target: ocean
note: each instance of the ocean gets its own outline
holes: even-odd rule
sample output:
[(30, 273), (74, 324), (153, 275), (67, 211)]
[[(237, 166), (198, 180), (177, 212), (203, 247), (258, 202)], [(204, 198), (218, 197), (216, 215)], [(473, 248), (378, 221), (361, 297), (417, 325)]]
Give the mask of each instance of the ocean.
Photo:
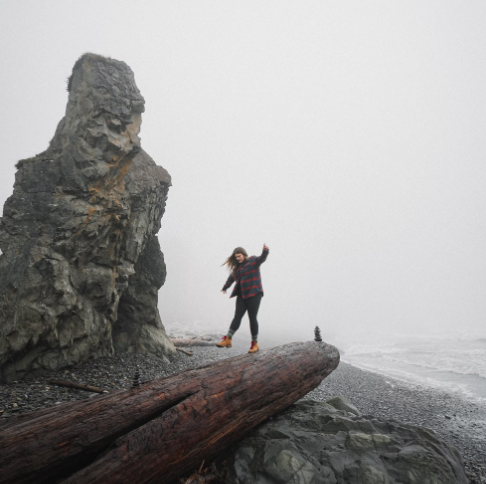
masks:
[(476, 334), (460, 334), (416, 336), (395, 334), (381, 335), (368, 335), (340, 341), (337, 345), (340, 350), (342, 360), (355, 366), (410, 383), (433, 387), (460, 394), (465, 398), (486, 403), (486, 335)]

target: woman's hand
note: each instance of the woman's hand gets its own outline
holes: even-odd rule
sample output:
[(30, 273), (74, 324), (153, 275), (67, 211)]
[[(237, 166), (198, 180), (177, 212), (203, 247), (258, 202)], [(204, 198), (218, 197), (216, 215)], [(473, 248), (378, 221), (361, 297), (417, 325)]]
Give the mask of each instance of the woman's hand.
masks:
[(263, 250), (266, 251), (270, 250), (269, 249), (269, 248), (265, 243), (263, 246)]
[(226, 294), (226, 290), (224, 290), (220, 291), (224, 294)]

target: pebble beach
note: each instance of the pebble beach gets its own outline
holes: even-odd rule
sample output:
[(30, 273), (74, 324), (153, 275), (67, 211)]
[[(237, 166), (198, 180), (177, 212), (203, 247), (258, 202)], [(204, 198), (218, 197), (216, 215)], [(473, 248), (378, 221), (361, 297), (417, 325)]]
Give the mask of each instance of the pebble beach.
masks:
[[(450, 445), (456, 447), (463, 457), (470, 482), (486, 484), (486, 402), (474, 402), (443, 391), (410, 384), (357, 368), (342, 361), (338, 368), (315, 389), (305, 397), (322, 401), (338, 396), (346, 397), (364, 414), (369, 414), (381, 419), (394, 420), (431, 429)], [(4, 420), (23, 413), (76, 400), (97, 397), (97, 393), (54, 385), (48, 382), (52, 379), (64, 380), (97, 387), (109, 392), (115, 389), (127, 388), (132, 385), (135, 373), (139, 372), (142, 381), (169, 376), (178, 372), (246, 352), (247, 348), (236, 346), (230, 349), (222, 349), (207, 346), (186, 348), (193, 352), (192, 356), (180, 353), (168, 359), (136, 354), (121, 354), (116, 356), (87, 361), (76, 367), (72, 367), (59, 372), (32, 379), (0, 385), (0, 419)]]

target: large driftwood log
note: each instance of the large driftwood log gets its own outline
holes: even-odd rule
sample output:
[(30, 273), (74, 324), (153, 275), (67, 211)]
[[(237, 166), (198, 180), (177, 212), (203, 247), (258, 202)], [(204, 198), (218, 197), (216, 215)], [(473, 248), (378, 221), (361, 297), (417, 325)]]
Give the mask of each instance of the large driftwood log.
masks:
[(85, 484), (169, 482), (199, 466), (202, 460), (213, 458), (248, 431), (272, 415), (292, 404), (318, 385), (339, 364), (339, 354), (336, 348), (322, 342), (291, 343), (292, 344), (224, 360), (163, 379), (157, 379), (130, 390), (120, 390), (85, 401), (70, 403), (14, 417), (0, 427), (0, 483), (47, 483), (56, 482)]

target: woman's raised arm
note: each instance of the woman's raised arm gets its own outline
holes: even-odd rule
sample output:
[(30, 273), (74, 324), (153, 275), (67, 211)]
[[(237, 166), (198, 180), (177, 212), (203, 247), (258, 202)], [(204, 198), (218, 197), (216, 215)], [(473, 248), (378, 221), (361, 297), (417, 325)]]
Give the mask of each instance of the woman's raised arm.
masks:
[(256, 262), (257, 266), (260, 266), (266, 259), (269, 253), (269, 247), (265, 244), (264, 243), (262, 253), (258, 258), (257, 256)]

